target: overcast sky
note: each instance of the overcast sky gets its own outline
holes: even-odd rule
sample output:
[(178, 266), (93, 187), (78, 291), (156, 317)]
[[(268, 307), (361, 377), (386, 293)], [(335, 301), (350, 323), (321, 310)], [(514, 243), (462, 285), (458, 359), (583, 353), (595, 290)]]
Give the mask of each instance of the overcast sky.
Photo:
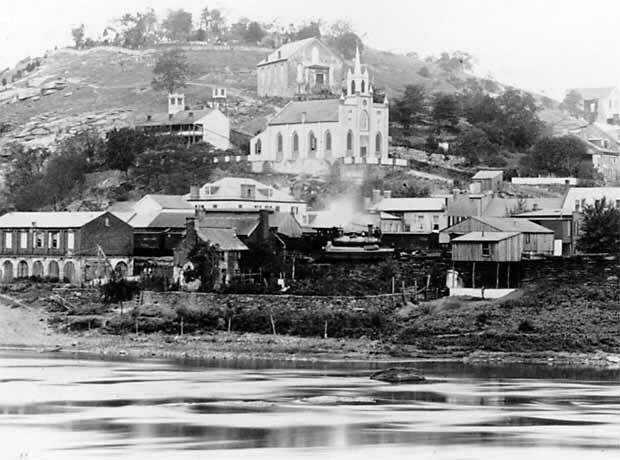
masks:
[(88, 36), (97, 37), (110, 21), (124, 13), (139, 11), (151, 6), (160, 17), (169, 9), (182, 8), (192, 12), (196, 19), (203, 6), (220, 8), (231, 20), (243, 15), (264, 22), (278, 17), (282, 22), (345, 19), (350, 21), (369, 46), (397, 52), (417, 52), (422, 56), (448, 51), (460, 50), (472, 53), (479, 61), (478, 73), (484, 76), (489, 74), (500, 81), (561, 98), (566, 88), (584, 86), (609, 86), (618, 84), (620, 77), (620, 57), (615, 45), (620, 34), (620, 0), (385, 0), (381, 1), (321, 0), (306, 1), (292, 0), (56, 0), (0, 0), (0, 67), (11, 65), (23, 57), (41, 55), (46, 49), (71, 44), (70, 28), (84, 22)]

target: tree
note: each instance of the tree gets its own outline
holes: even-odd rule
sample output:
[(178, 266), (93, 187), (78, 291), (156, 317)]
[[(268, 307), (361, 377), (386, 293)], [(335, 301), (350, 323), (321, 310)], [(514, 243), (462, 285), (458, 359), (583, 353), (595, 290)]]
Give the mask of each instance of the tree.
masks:
[(34, 211), (46, 205), (49, 198), (46, 193), (42, 182), (45, 163), (51, 154), (49, 150), (44, 148), (27, 148), (21, 144), (14, 143), (9, 145), (7, 149), (12, 160), (5, 177), (5, 186), (6, 200), (9, 207), (21, 211)]
[(6, 77), (3, 77), (2, 80), (2, 86), (7, 86), (7, 81)]
[(431, 74), (429, 70), (426, 66), (424, 66), (418, 70), (417, 73), (420, 76), (424, 78), (431, 78), (432, 75)]
[(455, 148), (456, 153), (468, 159), (470, 163), (476, 163), (493, 160), (494, 158), (498, 157), (500, 149), (499, 146), (491, 141), (482, 129), (475, 127), (470, 127), (463, 131), (457, 138)]
[(299, 28), (296, 34), (296, 40), (300, 40), (314, 37), (321, 38), (320, 21), (313, 21), (309, 23), (311, 24), (306, 24)]
[(154, 76), (151, 83), (153, 88), (157, 90), (167, 89), (168, 93), (173, 93), (175, 89), (185, 86), (187, 78), (189, 74), (189, 66), (187, 62), (187, 58), (181, 49), (171, 49), (162, 53), (159, 57), (153, 71)]
[(453, 126), (458, 123), (460, 114), (460, 106), (458, 98), (452, 95), (440, 93), (433, 98), (431, 112), (432, 118), (437, 122), (442, 122), (447, 123)]
[(501, 121), (505, 139), (511, 147), (521, 149), (529, 148), (537, 139), (542, 129), (542, 124), (536, 115), (537, 109), (536, 102), (532, 95), (515, 89), (509, 89), (496, 99), (502, 114)]
[(62, 140), (57, 145), (57, 150), (64, 155), (71, 156), (79, 156), (85, 159), (88, 171), (99, 170), (105, 163), (106, 153), (106, 145), (104, 140), (95, 130), (85, 130)]
[(79, 25), (81, 26), (71, 29), (71, 33), (75, 44), (75, 49), (80, 49), (84, 47), (84, 37), (85, 33), (84, 31), (85, 29), (84, 24)]
[(592, 179), (594, 172), (591, 166), (591, 161), (588, 161), (587, 149), (583, 141), (575, 136), (563, 136), (561, 137), (545, 137), (538, 140), (531, 150), (522, 160), (521, 167), (522, 173), (526, 175), (537, 175), (544, 174), (562, 176), (570, 176), (588, 179)]
[(119, 169), (127, 174), (128, 169), (133, 165), (138, 155), (142, 154), (148, 146), (148, 140), (142, 132), (136, 129), (128, 128), (110, 130), (106, 135), (106, 166), (112, 169)]
[(123, 46), (135, 49), (154, 44), (157, 40), (157, 33), (156, 29), (157, 23), (157, 18), (153, 9), (149, 8), (143, 12), (139, 12), (134, 15), (130, 14), (126, 14), (118, 20), (123, 30), (119, 35)]
[(353, 59), (358, 48), (362, 52), (364, 48), (364, 44), (359, 36), (353, 32), (347, 32), (340, 35), (331, 37), (328, 39), (328, 44), (333, 47), (346, 59)]
[(198, 240), (194, 246), (189, 252), (188, 259), (194, 268), (184, 271), (184, 277), (186, 282), (197, 280), (201, 281), (200, 288), (201, 291), (211, 291), (215, 288), (219, 274), (219, 265), (220, 255), (217, 246), (212, 244), (208, 241)]
[(574, 117), (583, 118), (584, 116), (583, 98), (578, 92), (574, 90), (570, 90), (566, 95), (562, 101), (561, 108), (565, 110)]
[(425, 114), (426, 110), (426, 103), (425, 105), (426, 96), (424, 88), (418, 85), (407, 85), (402, 97), (396, 100), (394, 107), (394, 119), (402, 124), (405, 131), (408, 132), (412, 123), (420, 121), (421, 117)]
[(164, 29), (166, 37), (172, 41), (177, 42), (182, 41), (186, 41), (189, 39), (192, 29), (192, 14), (182, 9), (176, 10), (169, 10), (166, 18), (162, 22), (162, 28)]
[(613, 253), (617, 254), (620, 250), (620, 210), (608, 203), (604, 197), (602, 199), (596, 200), (594, 205), (589, 205), (584, 208), (583, 213), (583, 222), (581, 226), (581, 232), (577, 244), (577, 249), (583, 252), (590, 253)]
[(262, 28), (258, 22), (254, 21), (248, 24), (246, 29), (244, 33), (244, 38), (246, 42), (253, 44), (259, 43), (266, 34), (266, 33)]
[(73, 151), (54, 155), (48, 160), (42, 180), (42, 184), (49, 201), (53, 204), (55, 209), (58, 209), (58, 205), (67, 197), (72, 196), (72, 192), (76, 186), (79, 187), (84, 183), (87, 166), (86, 159), (79, 152)]

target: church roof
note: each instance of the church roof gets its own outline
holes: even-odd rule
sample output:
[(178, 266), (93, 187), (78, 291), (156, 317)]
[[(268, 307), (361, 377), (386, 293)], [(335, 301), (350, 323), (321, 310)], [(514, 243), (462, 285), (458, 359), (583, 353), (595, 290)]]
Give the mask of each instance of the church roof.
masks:
[(296, 124), (302, 123), (303, 114), (305, 113), (305, 123), (330, 122), (339, 122), (339, 113), (340, 99), (323, 99), (325, 100), (301, 101), (294, 101), (287, 104), (269, 123), (269, 125)]
[(279, 48), (271, 53), (265, 58), (258, 63), (257, 66), (264, 65), (270, 63), (289, 59), (293, 55), (298, 51), (303, 48), (308, 44), (318, 39), (315, 37), (311, 37), (301, 40), (287, 43), (283, 45)]

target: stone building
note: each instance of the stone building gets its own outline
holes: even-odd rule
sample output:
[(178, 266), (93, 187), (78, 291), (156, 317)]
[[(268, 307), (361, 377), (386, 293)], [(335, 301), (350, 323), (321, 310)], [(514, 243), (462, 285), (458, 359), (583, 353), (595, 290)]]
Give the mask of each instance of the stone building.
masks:
[(386, 96), (382, 102), (374, 102), (373, 90), (368, 71), (361, 63), (358, 49), (353, 68), (348, 70), (346, 78), (346, 92), (336, 99), (294, 101), (290, 102), (268, 122), (267, 128), (251, 139), (249, 160), (255, 172), (263, 171), (266, 166), (278, 172), (312, 172), (343, 158), (344, 163), (392, 164), (388, 154), (389, 106)]
[(133, 231), (131, 227), (118, 217), (109, 212), (11, 212), (0, 217), (0, 266), (2, 282), (10, 282), (18, 278), (36, 277), (58, 279), (77, 284), (106, 277), (112, 268), (124, 274), (132, 272)]
[(288, 43), (274, 51), (257, 64), (257, 91), (259, 96), (292, 97), (299, 94), (323, 94), (327, 93), (338, 94), (342, 85), (344, 63), (342, 58), (331, 50), (317, 38), (310, 38)]

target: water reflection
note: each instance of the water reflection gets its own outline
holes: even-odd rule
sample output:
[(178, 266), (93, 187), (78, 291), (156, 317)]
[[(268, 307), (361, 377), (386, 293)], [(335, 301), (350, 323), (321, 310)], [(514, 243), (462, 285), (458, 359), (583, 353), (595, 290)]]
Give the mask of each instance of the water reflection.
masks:
[(620, 459), (620, 389), (618, 372), (523, 366), (497, 368), (468, 366), (458, 363), (416, 363), (414, 367), (431, 378), (427, 383), (411, 385), (392, 385), (367, 379), (375, 364), (302, 363), (185, 361), (177, 362), (98, 360), (87, 357), (47, 356), (23, 354), (0, 354), (0, 434), (3, 458), (106, 458), (196, 458), (197, 451), (217, 451), (218, 456), (265, 458), (325, 457), (330, 458), (363, 458), (367, 448), (379, 456), (408, 458), (415, 453), (424, 458), (432, 455), (438, 458), (480, 458), (481, 452), (503, 458), (523, 458), (534, 449), (550, 458), (591, 458), (602, 455)]

